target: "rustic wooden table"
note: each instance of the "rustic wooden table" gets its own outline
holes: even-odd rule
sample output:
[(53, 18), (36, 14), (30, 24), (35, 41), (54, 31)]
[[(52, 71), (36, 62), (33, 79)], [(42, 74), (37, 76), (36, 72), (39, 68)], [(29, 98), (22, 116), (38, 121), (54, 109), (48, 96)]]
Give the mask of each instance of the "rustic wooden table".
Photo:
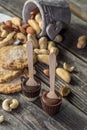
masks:
[[(50, 130), (87, 130), (87, 72), (87, 48), (81, 49), (83, 50), (78, 50), (76, 47), (76, 43), (78, 36), (83, 34), (87, 34), (87, 24), (76, 17), (72, 15), (71, 25), (70, 25), (68, 30), (67, 31), (64, 35), (65, 39), (64, 42), (57, 46), (60, 48), (60, 54), (58, 58), (59, 62), (59, 64), (61, 67), (64, 61), (74, 65), (76, 68), (76, 73), (72, 73), (72, 80), (71, 84), (69, 84), (71, 88), (71, 94), (65, 99), (63, 99), (63, 102), (60, 110), (58, 114), (53, 117), (51, 117), (42, 110), (40, 100), (39, 98), (35, 103), (30, 103), (27, 98), (24, 97), (21, 93), (17, 94), (9, 95), (5, 95), (1, 94), (0, 97), (2, 99), (4, 99), (8, 97), (13, 97), (17, 98), (20, 102), (20, 107), (16, 110), (10, 113), (4, 112), (1, 108), (0, 110), (0, 114), (4, 114), (6, 117), (6, 121), (2, 124), (0, 124), (0, 130)], [(14, 16), (15, 15), (21, 17), (22, 10), (25, 0), (0, 0), (0, 13), (2, 13), (6, 14), (10, 16)], [(49, 84), (49, 79), (42, 73), (42, 69), (48, 66), (46, 66), (38, 63), (36, 67), (38, 73), (37, 78), (41, 79), (43, 88), (48, 88)], [(56, 78), (56, 88), (58, 88), (63, 85), (68, 85), (64, 81), (57, 77)], [(83, 8), (85, 8), (87, 4), (86, 0), (79, 0), (79, 6), (81, 2)]]

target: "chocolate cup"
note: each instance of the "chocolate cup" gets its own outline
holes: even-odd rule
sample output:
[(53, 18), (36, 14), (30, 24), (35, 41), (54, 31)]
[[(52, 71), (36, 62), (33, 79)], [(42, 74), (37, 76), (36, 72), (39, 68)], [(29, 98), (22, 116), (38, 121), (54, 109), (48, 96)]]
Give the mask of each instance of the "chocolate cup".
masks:
[[(41, 99), (42, 106), (43, 110), (49, 114), (51, 116), (52, 116), (58, 113), (61, 105), (62, 103), (62, 97), (57, 91), (57, 93), (60, 98), (60, 99), (57, 100), (59, 101), (54, 103), (56, 104), (52, 103), (54, 104), (48, 103), (49, 102), (45, 100), (47, 95), (48, 91), (44, 91), (46, 92), (43, 92)], [(53, 98), (52, 100), (54, 100)], [(50, 100), (51, 100), (51, 99), (50, 98)]]
[(39, 96), (41, 88), (41, 84), (40, 80), (39, 80), (35, 78), (36, 81), (38, 85), (36, 86), (27, 86), (26, 83), (29, 78), (25, 78), (24, 75), (22, 78), (21, 76), (21, 80), (22, 84), (21, 82), (22, 89), (22, 93), (26, 96), (30, 98), (34, 98)]

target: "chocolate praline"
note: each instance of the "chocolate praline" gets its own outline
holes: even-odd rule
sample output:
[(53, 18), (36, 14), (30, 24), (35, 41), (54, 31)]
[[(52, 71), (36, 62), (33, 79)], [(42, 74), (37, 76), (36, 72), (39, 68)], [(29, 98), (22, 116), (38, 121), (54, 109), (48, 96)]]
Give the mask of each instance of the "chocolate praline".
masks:
[(56, 112), (57, 114), (62, 103), (62, 97), (57, 91), (56, 93), (58, 97), (58, 99), (52, 99), (47, 97), (47, 95), (49, 91), (46, 91), (46, 90), (42, 92), (41, 102), (42, 104), (43, 110), (47, 112), (48, 114), (52, 116), (56, 114)]
[(29, 78), (22, 77), (21, 79), (22, 83), (21, 82), (22, 89), (22, 93), (26, 96), (32, 99), (34, 98), (35, 99), (39, 96), (41, 88), (41, 84), (40, 79), (39, 81), (36, 77), (35, 79), (37, 83), (37, 86), (30, 86), (26, 85), (27, 82)]

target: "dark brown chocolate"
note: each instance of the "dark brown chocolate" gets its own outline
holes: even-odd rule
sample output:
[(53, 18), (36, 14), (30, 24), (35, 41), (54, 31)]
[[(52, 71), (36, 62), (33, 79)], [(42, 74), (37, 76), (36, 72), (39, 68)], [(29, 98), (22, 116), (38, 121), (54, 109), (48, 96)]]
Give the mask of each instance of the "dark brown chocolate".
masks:
[(48, 105), (55, 105), (59, 103), (60, 103), (60, 102), (62, 98), (58, 92), (56, 92), (56, 93), (58, 97), (58, 99), (54, 99), (50, 98), (47, 97), (48, 91), (44, 91), (42, 95), (43, 97), (43, 101)]
[(37, 86), (30, 86), (26, 85), (26, 83), (29, 78), (22, 77), (21, 81), (22, 79), (22, 85), (21, 83), (22, 87), (22, 91), (25, 96), (32, 98), (39, 96), (41, 88), (41, 82), (37, 79), (35, 77), (35, 79), (37, 82)]
[(57, 114), (62, 103), (62, 97), (57, 91), (56, 93), (59, 98), (57, 99), (51, 99), (47, 97), (48, 91), (47, 92), (46, 90), (42, 92), (42, 96), (41, 101), (44, 112), (45, 111), (50, 115), (52, 116), (56, 114), (56, 112)]

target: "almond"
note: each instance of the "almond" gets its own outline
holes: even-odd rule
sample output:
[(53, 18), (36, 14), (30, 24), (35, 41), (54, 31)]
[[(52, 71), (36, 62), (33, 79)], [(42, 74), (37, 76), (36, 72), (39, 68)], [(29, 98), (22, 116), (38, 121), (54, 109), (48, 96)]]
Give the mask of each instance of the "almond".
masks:
[(34, 19), (35, 17), (36, 16), (32, 14), (30, 17), (30, 19)]
[(24, 24), (22, 26), (25, 30), (28, 26), (29, 28), (29, 24)]
[(12, 27), (5, 24), (4, 26), (3, 24), (3, 29), (7, 31), (8, 32), (14, 31), (13, 30), (13, 28)]
[(30, 13), (31, 15), (35, 15), (40, 12), (39, 11), (39, 10), (40, 9), (37, 8), (33, 9)]
[(32, 27), (28, 27), (26, 30), (26, 32), (32, 34), (36, 34), (36, 32)]
[(6, 25), (11, 27), (12, 25), (12, 24), (11, 20), (9, 20), (5, 22)]
[(48, 69), (44, 69), (43, 72), (46, 76), (49, 76), (49, 70)]
[(23, 33), (26, 34), (26, 30), (21, 26), (19, 26), (20, 33), (21, 32)]
[(14, 31), (19, 31), (19, 30), (18, 26), (17, 26), (13, 24), (12, 25), (12, 29), (13, 27)]

